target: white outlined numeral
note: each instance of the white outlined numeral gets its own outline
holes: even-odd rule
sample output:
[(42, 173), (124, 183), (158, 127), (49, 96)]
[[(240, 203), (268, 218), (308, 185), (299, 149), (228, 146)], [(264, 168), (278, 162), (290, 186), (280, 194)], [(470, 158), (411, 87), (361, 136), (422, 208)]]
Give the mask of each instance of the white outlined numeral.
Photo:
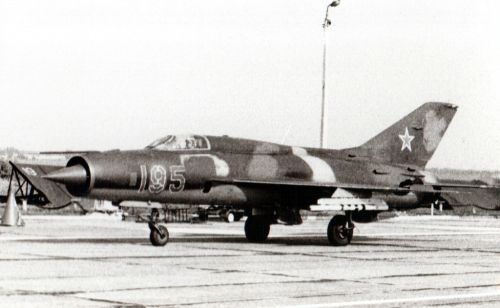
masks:
[(174, 166), (170, 166), (170, 178), (169, 191), (172, 192), (179, 192), (184, 190), (186, 180), (184, 175), (185, 171), (185, 167), (181, 165), (172, 165)]

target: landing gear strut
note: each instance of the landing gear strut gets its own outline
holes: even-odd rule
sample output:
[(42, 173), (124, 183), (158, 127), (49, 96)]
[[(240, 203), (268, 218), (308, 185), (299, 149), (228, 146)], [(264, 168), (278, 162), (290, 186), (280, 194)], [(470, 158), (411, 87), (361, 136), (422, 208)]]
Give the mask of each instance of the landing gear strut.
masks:
[(269, 234), (271, 221), (270, 217), (263, 215), (251, 215), (247, 217), (244, 228), (246, 237), (249, 242), (264, 242), (267, 238)]
[(165, 246), (167, 243), (169, 239), (169, 234), (168, 230), (166, 226), (158, 223), (159, 217), (159, 213), (157, 209), (153, 209), (150, 216), (150, 220), (148, 223), (148, 225), (150, 229), (150, 242), (151, 242), (153, 246)]
[(347, 215), (336, 215), (331, 219), (327, 229), (327, 233), (328, 239), (331, 244), (335, 246), (346, 246), (352, 241), (354, 225), (351, 218), (351, 212), (346, 212)]

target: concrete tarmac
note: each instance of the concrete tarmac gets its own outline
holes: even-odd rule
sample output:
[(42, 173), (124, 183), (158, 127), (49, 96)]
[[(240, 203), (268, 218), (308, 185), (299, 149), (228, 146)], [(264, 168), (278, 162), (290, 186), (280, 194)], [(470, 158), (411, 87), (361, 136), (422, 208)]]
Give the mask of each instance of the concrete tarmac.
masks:
[(0, 227), (0, 307), (29, 306), (135, 306), (274, 307), (278, 306), (331, 307), (358, 307), (375, 306), (404, 307), (408, 306), (500, 307), (500, 219), (471, 217), (398, 217), (369, 224), (358, 224), (352, 245), (344, 247), (333, 247), (328, 244), (325, 233), (328, 219), (306, 220), (302, 226), (272, 226), (269, 240), (262, 244), (247, 243), (244, 237), (243, 222), (229, 224), (222, 222), (211, 222), (203, 224), (169, 224), (171, 240), (166, 247), (152, 247), (149, 242), (149, 230), (146, 224), (122, 221), (118, 218), (95, 215), (80, 217), (49, 216), (25, 217), (26, 227)]

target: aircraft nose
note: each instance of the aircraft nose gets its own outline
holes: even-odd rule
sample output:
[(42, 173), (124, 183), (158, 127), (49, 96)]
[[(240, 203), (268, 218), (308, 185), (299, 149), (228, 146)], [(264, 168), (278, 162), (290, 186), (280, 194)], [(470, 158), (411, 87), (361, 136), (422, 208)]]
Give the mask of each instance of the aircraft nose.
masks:
[(74, 166), (62, 168), (54, 171), (42, 176), (42, 178), (59, 183), (71, 186), (82, 186), (87, 184), (88, 178), (87, 172), (85, 168), (81, 165), (74, 165)]

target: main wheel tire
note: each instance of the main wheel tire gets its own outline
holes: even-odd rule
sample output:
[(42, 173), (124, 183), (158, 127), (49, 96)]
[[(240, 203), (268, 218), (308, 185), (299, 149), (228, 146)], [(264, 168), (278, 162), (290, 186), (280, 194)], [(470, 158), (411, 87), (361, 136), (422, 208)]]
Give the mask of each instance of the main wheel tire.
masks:
[(231, 223), (235, 221), (235, 214), (231, 211), (230, 211), (226, 213), (225, 217), (225, 221), (229, 223)]
[(151, 229), (150, 236), (150, 240), (153, 246), (165, 246), (169, 240), (169, 233), (167, 227), (163, 225), (157, 225), (157, 228), (163, 233), (163, 237), (155, 228)]
[(248, 216), (247, 221), (246, 219), (244, 230), (245, 228), (245, 233), (246, 237), (249, 242), (264, 242), (267, 238), (269, 234), (270, 230), (270, 219), (265, 216)]
[(351, 242), (353, 235), (353, 229), (347, 228), (347, 221), (346, 216), (342, 215), (336, 215), (331, 219), (327, 229), (327, 233), (328, 239), (331, 244), (335, 246), (343, 246), (347, 245)]

